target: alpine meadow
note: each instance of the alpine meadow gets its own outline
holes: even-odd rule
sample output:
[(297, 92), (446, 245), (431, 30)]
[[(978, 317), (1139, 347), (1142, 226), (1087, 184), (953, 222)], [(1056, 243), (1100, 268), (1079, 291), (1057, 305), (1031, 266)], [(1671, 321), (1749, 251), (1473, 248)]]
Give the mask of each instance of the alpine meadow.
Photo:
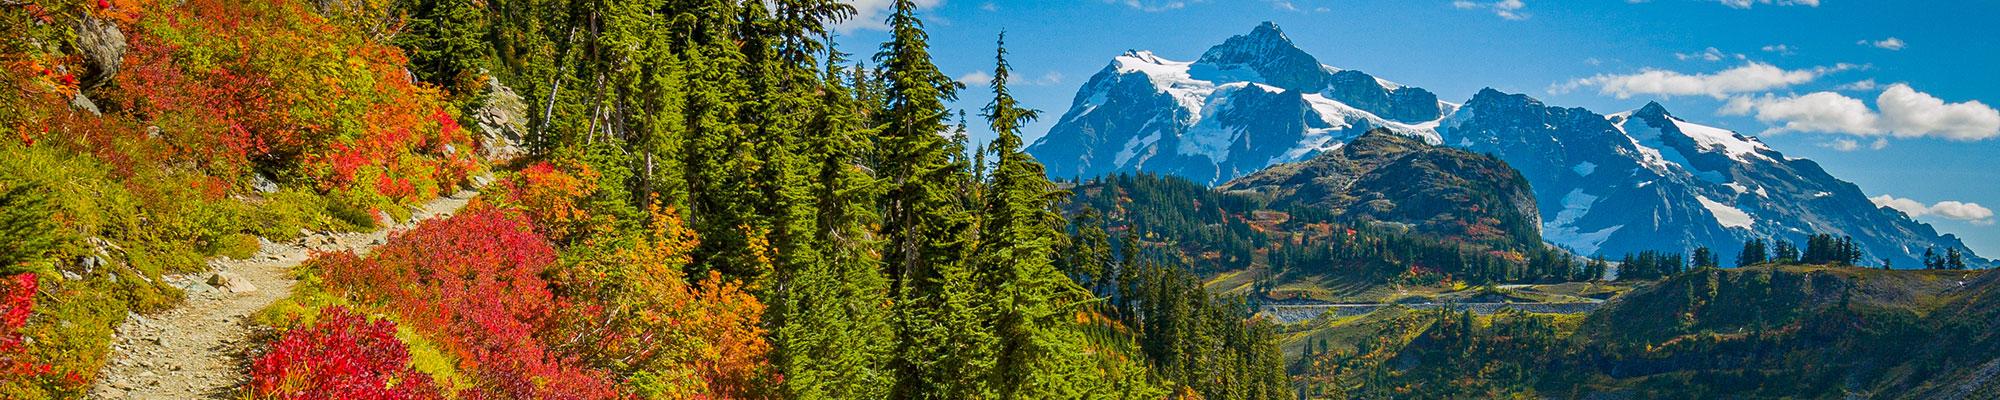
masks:
[[(1527, 2), (779, 0), (0, 0), (0, 347), (0, 399), (2000, 399), (2000, 278), (1993, 210), (2000, 131), (2000, 82), (1987, 79), (2000, 63), (1999, 4), (1852, 4), (1848, 1)], [(1879, 14), (1911, 25), (1857, 24)]]

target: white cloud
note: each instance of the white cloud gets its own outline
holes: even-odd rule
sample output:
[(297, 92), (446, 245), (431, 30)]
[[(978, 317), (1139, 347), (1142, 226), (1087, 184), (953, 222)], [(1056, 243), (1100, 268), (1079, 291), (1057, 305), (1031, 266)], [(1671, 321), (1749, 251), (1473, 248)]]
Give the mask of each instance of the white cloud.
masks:
[(1553, 93), (1566, 93), (1584, 87), (1596, 87), (1599, 93), (1624, 99), (1639, 95), (1681, 96), (1704, 95), (1720, 99), (1736, 94), (1768, 91), (1813, 81), (1822, 75), (1857, 67), (1849, 64), (1807, 69), (1787, 70), (1765, 63), (1752, 61), (1740, 66), (1713, 73), (1684, 74), (1676, 71), (1648, 68), (1637, 73), (1621, 75), (1603, 74), (1552, 85), (1549, 91)]
[[(848, 19), (836, 25), (835, 30), (843, 33), (861, 30), (882, 30), (887, 28), (886, 19), (892, 11), (894, 0), (842, 0), (855, 8), (855, 13)], [(938, 6), (943, 0), (913, 0), (917, 10), (927, 10)]]
[(1504, 19), (1517, 21), (1527, 19), (1532, 15), (1521, 11), (1526, 6), (1522, 0), (1503, 0), (1492, 2), (1479, 2), (1468, 0), (1456, 0), (1451, 3), (1454, 8), (1471, 10), (1472, 9), (1482, 9), (1489, 10)]
[(1676, 58), (1683, 61), (1693, 60), (1714, 61), (1720, 61), (1727, 58), (1742, 60), (1747, 58), (1744, 54), (1736, 53), (1725, 53), (1714, 47), (1709, 47), (1700, 52), (1690, 53), (1675, 53)]
[[(1850, 152), (1858, 150), (1864, 147), (1858, 140), (1842, 138), (1819, 144), (1820, 146), (1843, 152)], [(1879, 138), (1865, 146), (1869, 149), (1874, 150), (1880, 150), (1885, 148), (1889, 145), (1886, 139)]]
[(1783, 55), (1789, 55), (1794, 54), (1795, 49), (1788, 45), (1784, 44), (1774, 44), (1772, 45), (1768, 45), (1761, 47), (1761, 51), (1776, 53)]
[(1035, 79), (1028, 81), (1028, 84), (1038, 86), (1052, 86), (1061, 84), (1065, 80), (1065, 75), (1057, 71), (1050, 71)]
[(1991, 225), (1995, 223), (1993, 211), (1979, 204), (1956, 201), (1941, 201), (1927, 206), (1916, 200), (1905, 198), (1898, 198), (1887, 194), (1869, 198), (1877, 207), (1886, 207), (1900, 211), (1912, 217), (1934, 216), (1946, 219), (1967, 222), (1978, 225)]
[(1885, 128), (1899, 137), (1934, 136), (1957, 140), (1976, 140), (2000, 136), (2000, 111), (1975, 100), (1958, 103), (1946, 103), (1941, 99), (1926, 93), (1918, 92), (1906, 84), (1894, 84), (1886, 88), (1877, 100), (1877, 106), (1881, 111)]
[(1273, 7), (1279, 10), (1295, 12), (1303, 11), (1290, 1), (1282, 0), (1270, 2)]
[(960, 83), (969, 87), (975, 87), (988, 85), (993, 81), (993, 76), (983, 71), (973, 71), (959, 76), (955, 80)]
[(1733, 98), (1718, 112), (1724, 115), (1753, 115), (1758, 120), (1776, 126), (1769, 132), (1822, 132), (1870, 135), (1877, 133), (1880, 117), (1860, 100), (1831, 92), (1817, 92), (1799, 96), (1777, 97), (1768, 94), (1759, 98), (1743, 96)]
[(1168, 0), (1164, 1), (1156, 0), (1105, 0), (1106, 3), (1122, 4), (1134, 9), (1149, 13), (1170, 11), (1181, 9), (1192, 3), (1200, 3), (1205, 0)]
[(1746, 9), (1750, 8), (1755, 5), (1775, 5), (1788, 6), (1799, 5), (1811, 7), (1817, 7), (1821, 0), (1719, 0), (1720, 3), (1733, 8)]
[(1840, 85), (1835, 87), (1835, 90), (1844, 91), (1871, 91), (1877, 89), (1878, 85), (1877, 82), (1871, 79), (1862, 80)]
[(1951, 104), (1929, 94), (1916, 91), (1905, 83), (1888, 85), (1876, 99), (1876, 110), (1871, 110), (1862, 100), (1832, 92), (1817, 92), (1796, 96), (1774, 96), (1769, 94), (1759, 97), (1739, 96), (1733, 98), (1718, 112), (1725, 115), (1752, 115), (1758, 120), (1775, 126), (1769, 132), (1813, 132), (1838, 133), (1865, 136), (1908, 138), (1929, 137), (1966, 141), (1988, 139), (2000, 136), (2000, 111), (1975, 100)]
[[(1011, 84), (1034, 86), (1052, 86), (1061, 84), (1067, 76), (1057, 71), (1050, 71), (1031, 79), (1023, 79), (1017, 76), (1008, 82)], [(985, 71), (972, 71), (958, 76), (954, 80), (968, 87), (982, 87), (990, 85), (994, 78), (991, 74)]]
[(1898, 51), (1906, 47), (1906, 43), (1900, 39), (1895, 37), (1890, 37), (1880, 40), (1861, 40), (1856, 44), (1868, 46), (1894, 51)]
[(1000, 10), (997, 4), (992, 2), (985, 2), (980, 7), (982, 10), (991, 12)]

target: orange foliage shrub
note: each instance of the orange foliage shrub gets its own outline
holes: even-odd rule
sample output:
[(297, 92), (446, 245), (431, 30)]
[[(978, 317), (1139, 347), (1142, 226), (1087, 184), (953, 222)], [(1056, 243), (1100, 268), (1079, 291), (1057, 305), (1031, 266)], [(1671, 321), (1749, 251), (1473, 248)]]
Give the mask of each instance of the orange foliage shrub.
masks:
[(407, 62), (397, 48), (370, 40), (358, 31), (329, 23), (299, 1), (193, 0), (138, 18), (126, 67), (109, 98), (144, 123), (157, 127), (173, 159), (191, 161), (216, 176), (239, 179), (254, 166), (276, 167), (324, 190), (363, 190), (389, 203), (407, 203), (435, 196), (462, 181), (478, 168), (468, 133), (458, 125), (438, 90), (413, 83), (401, 66)]
[(591, 215), (579, 203), (596, 190), (597, 174), (582, 162), (565, 162), (561, 168), (548, 162), (539, 162), (509, 176), (484, 189), (483, 199), (489, 199), (496, 207), (520, 210), (534, 222), (539, 232), (558, 242), (563, 242), (592, 231)]
[(648, 232), (631, 244), (588, 249), (593, 252), (558, 272), (558, 280), (564, 290), (586, 301), (561, 324), (565, 336), (578, 338), (567, 346), (597, 364), (609, 366), (628, 377), (628, 387), (642, 395), (672, 398), (739, 398), (760, 396), (759, 388), (773, 385), (767, 355), (771, 348), (760, 322), (766, 307), (739, 285), (712, 271), (698, 282), (689, 282), (683, 271), (699, 241), (674, 210), (653, 208)]

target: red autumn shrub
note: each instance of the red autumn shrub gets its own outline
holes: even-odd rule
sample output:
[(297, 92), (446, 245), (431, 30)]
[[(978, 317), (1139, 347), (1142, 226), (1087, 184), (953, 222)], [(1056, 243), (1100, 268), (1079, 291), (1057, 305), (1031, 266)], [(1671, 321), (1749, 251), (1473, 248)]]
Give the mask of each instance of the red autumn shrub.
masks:
[(262, 399), (388, 400), (441, 398), (428, 375), (416, 371), (409, 366), (410, 357), (406, 347), (395, 336), (396, 324), (385, 319), (373, 321), (339, 306), (321, 310), (318, 322), (311, 326), (291, 330), (275, 343), (270, 351), (254, 361), (250, 372), (252, 396)]
[(0, 279), (0, 382), (36, 377), (50, 374), (52, 367), (46, 364), (39, 363), (26, 353), (24, 338), (20, 331), (33, 312), (35, 293), (38, 287), (38, 277), (32, 273), (22, 273)]
[(397, 312), (403, 322), (447, 348), (474, 379), (472, 392), (461, 395), (507, 398), (616, 398), (616, 393), (606, 373), (581, 366), (575, 359), (550, 350), (539, 335), (547, 331), (551, 316), (566, 308), (540, 275), (556, 260), (555, 250), (546, 239), (532, 231), (522, 217), (496, 210), (483, 210), (427, 222), (393, 237), (366, 259), (349, 254), (324, 255), (312, 263), (329, 290), (361, 302)]
[(439, 90), (409, 80), (402, 67), (408, 61), (396, 47), (374, 40), (358, 30), (328, 21), (304, 1), (188, 0), (133, 22), (130, 59), (105, 99), (143, 123), (155, 127), (173, 159), (194, 163), (212, 175), (233, 178), (247, 176), (252, 165), (281, 168), (324, 191), (359, 190), (373, 193), (380, 202), (411, 203), (449, 190), (479, 168), (468, 132), (459, 126)]

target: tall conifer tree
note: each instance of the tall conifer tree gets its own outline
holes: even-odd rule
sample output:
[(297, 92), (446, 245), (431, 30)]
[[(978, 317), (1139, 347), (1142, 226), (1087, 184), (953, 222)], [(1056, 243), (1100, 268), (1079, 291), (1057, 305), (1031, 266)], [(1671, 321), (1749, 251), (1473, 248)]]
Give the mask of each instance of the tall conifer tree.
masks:
[(954, 169), (942, 135), (948, 114), (944, 103), (953, 99), (960, 86), (934, 66), (928, 53), (927, 37), (912, 0), (897, 0), (887, 21), (892, 37), (876, 55), (884, 80), (882, 127), (877, 162), (888, 189), (882, 200), (886, 245), (884, 261), (889, 270), (896, 311), (898, 350), (894, 365), (898, 377), (891, 398), (994, 398), (990, 378), (995, 338), (986, 324), (992, 299), (985, 298), (966, 260), (972, 217), (962, 206), (957, 189), (967, 171)]

